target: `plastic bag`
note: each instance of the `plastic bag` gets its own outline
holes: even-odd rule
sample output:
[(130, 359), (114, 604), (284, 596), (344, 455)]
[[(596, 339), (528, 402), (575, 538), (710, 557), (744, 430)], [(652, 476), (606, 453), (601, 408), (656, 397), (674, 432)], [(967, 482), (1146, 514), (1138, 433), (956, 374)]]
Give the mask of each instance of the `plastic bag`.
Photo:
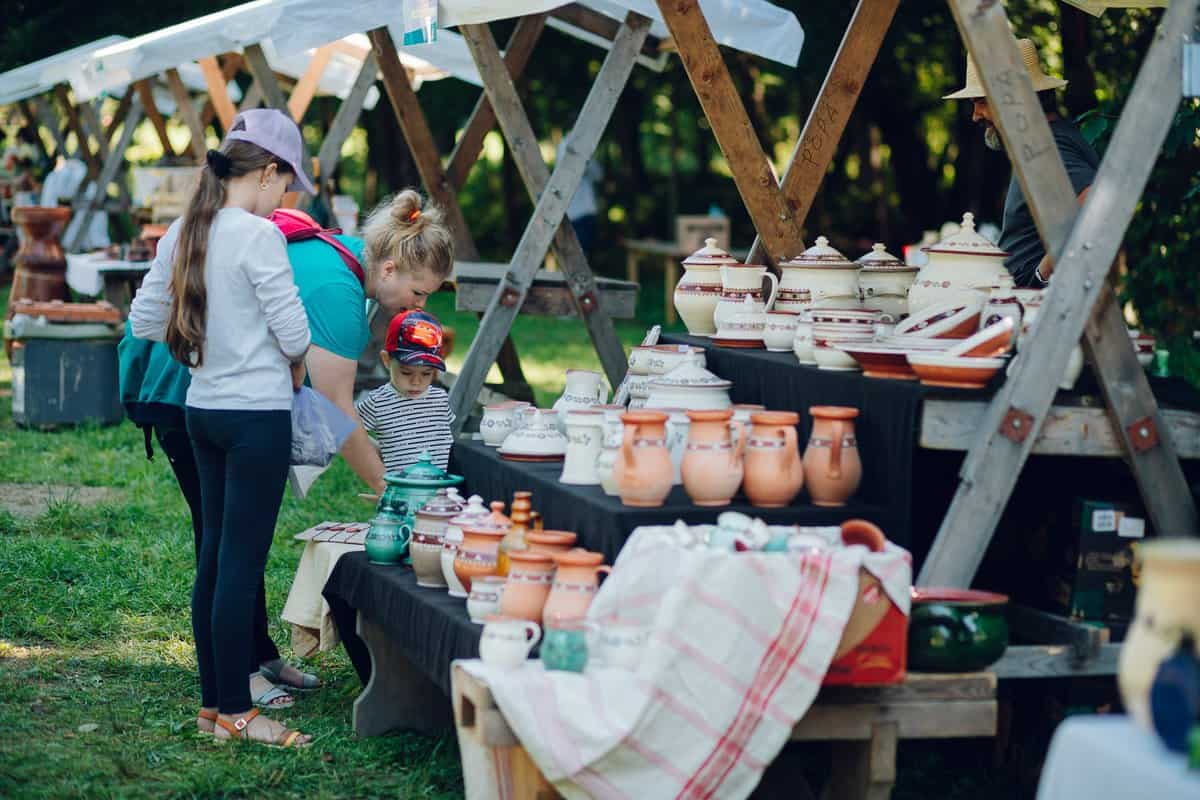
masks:
[(307, 386), (303, 386), (293, 397), (292, 420), (291, 464), (322, 467), (328, 465), (357, 426), (356, 422), (324, 396)]

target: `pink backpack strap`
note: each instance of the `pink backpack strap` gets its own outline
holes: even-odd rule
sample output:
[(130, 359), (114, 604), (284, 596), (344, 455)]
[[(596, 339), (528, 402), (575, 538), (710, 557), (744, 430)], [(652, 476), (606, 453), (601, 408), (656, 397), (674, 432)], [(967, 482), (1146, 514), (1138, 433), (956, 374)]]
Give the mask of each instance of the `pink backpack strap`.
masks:
[(335, 238), (335, 234), (341, 234), (341, 229), (334, 228), (330, 229), (321, 228), (311, 216), (302, 210), (289, 208), (280, 208), (272, 212), (269, 218), (281, 231), (289, 243), (316, 238), (332, 246), (360, 283), (365, 287), (365, 273), (357, 257), (341, 242)]

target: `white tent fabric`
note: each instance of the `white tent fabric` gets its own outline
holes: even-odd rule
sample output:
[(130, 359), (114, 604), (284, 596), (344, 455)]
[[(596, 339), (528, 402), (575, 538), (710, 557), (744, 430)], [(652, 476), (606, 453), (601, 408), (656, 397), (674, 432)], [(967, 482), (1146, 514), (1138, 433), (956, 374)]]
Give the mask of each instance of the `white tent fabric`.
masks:
[(5, 105), (44, 93), (77, 73), (94, 53), (106, 47), (126, 41), (126, 36), (108, 36), (92, 42), (22, 66), (0, 74), (0, 105)]

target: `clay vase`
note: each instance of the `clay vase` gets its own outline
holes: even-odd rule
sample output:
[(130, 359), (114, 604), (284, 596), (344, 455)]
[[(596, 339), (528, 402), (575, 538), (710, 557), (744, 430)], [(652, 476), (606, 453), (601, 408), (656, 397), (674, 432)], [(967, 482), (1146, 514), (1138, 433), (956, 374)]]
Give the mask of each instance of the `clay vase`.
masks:
[(744, 491), (751, 504), (758, 507), (775, 508), (788, 506), (804, 484), (804, 467), (801, 462), (796, 427), (800, 417), (796, 412), (762, 411), (751, 415), (752, 426), (746, 437), (744, 478), (743, 485)]
[(500, 614), (541, 623), (543, 609), (552, 586), (556, 566), (551, 556), (539, 552), (523, 551), (509, 554), (509, 572), (500, 602)]
[(441, 556), (443, 549), (443, 541), (449, 520), (457, 516), (465, 507), (455, 488), (439, 489), (436, 495), (417, 511), (410, 550), (412, 563), (419, 587), (448, 589), (441, 567)]
[(543, 609), (543, 615), (545, 619), (584, 617), (598, 588), (598, 573), (611, 573), (611, 567), (602, 564), (603, 555), (577, 548), (564, 553), (557, 554), (553, 557), (556, 565), (555, 575), (552, 587)]
[(562, 552), (566, 552), (574, 546), (578, 535), (573, 532), (553, 530), (542, 530), (526, 533), (526, 540), (530, 552), (546, 554), (550, 556)]
[(496, 521), (497, 507), (503, 508), (503, 502), (492, 502), (493, 514), (486, 519), (462, 526), (463, 540), (459, 546), (454, 558), (454, 572), (466, 591), (470, 592), (472, 579), (479, 577), (496, 575), (497, 565), (497, 554), (500, 542), (508, 532), (510, 526)]
[(623, 505), (639, 507), (657, 507), (663, 504), (672, 487), (673, 469), (666, 441), (666, 425), (668, 414), (660, 411), (641, 410), (627, 412), (621, 416), (624, 427), (621, 447), (613, 468), (614, 480)]
[(812, 406), (809, 410), (813, 420), (812, 430), (803, 461), (804, 469), (808, 479), (809, 494), (815, 505), (827, 507), (842, 507), (858, 488), (862, 475), (862, 466), (858, 453), (853, 420), (860, 414), (856, 408), (831, 406)]
[(743, 453), (746, 437), (742, 435), (740, 423), (732, 423), (739, 430), (738, 443), (734, 444), (731, 434), (731, 419), (734, 413), (733, 409), (687, 412), (690, 423), (689, 434), (681, 468), (684, 489), (697, 506), (727, 506), (741, 485), (743, 476)]
[(511, 518), (511, 525), (502, 539), (497, 550), (497, 565), (495, 574), (505, 578), (508, 574), (509, 560), (509, 554), (514, 552), (525, 551), (528, 547), (525, 540), (525, 534), (531, 526), (531, 492), (525, 491), (516, 491), (510, 510)]
[(71, 209), (62, 207), (18, 206), (12, 210), (12, 219), (23, 231), (22, 243), (14, 258), (15, 269), (9, 303), (11, 309), (16, 300), (25, 299), (36, 301), (71, 300), (66, 281), (66, 258), (59, 239), (71, 216)]

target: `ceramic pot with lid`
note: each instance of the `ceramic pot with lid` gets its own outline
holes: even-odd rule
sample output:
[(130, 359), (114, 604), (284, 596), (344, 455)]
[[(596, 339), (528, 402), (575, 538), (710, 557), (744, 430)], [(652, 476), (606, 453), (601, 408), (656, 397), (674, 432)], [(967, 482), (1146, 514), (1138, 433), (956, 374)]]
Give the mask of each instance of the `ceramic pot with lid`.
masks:
[(986, 301), (993, 285), (1010, 285), (1011, 277), (1004, 264), (1007, 254), (975, 230), (974, 215), (968, 211), (964, 215), (960, 231), (936, 244), (922, 249), (928, 256), (928, 261), (920, 270), (909, 292), (908, 301), (909, 313), (915, 313), (934, 303), (958, 300)]
[[(729, 316), (750, 310), (764, 312), (773, 307), (779, 287), (778, 279), (764, 265), (732, 264), (720, 267), (722, 290), (721, 296), (714, 312), (714, 323), (717, 330), (721, 329)], [(764, 300), (762, 292), (762, 283), (765, 278), (772, 286), (769, 296)]]
[(449, 521), (463, 511), (464, 504), (456, 489), (452, 488), (441, 489), (417, 511), (410, 550), (412, 563), (418, 586), (430, 588), (447, 588), (441, 565), (444, 535)]
[(830, 305), (857, 305), (859, 298), (858, 265), (848, 260), (841, 252), (830, 246), (827, 237), (819, 236), (815, 244), (796, 257), (779, 264), (782, 276), (780, 284), (780, 300), (776, 302), (775, 310), (798, 312), (814, 307)]
[[(397, 473), (389, 473), (384, 476), (386, 486), (377, 506), (378, 511), (388, 510), (400, 513), (410, 513), (421, 507), (427, 501), (440, 489), (460, 485), (464, 480), (462, 476), (451, 475), (433, 464), (431, 454), (424, 450), (418, 457), (417, 462)], [(399, 512), (402, 504), (406, 507), (406, 512)]]
[(685, 272), (675, 288), (673, 297), (675, 308), (690, 334), (698, 336), (711, 336), (715, 331), (714, 313), (722, 294), (721, 266), (737, 264), (736, 260), (717, 245), (717, 239), (709, 238), (705, 240), (705, 246), (681, 262)]
[(860, 266), (858, 274), (861, 301), (866, 308), (877, 310), (889, 317), (893, 324), (908, 314), (908, 293), (919, 271), (919, 267), (909, 265), (887, 252), (885, 245), (876, 242), (870, 251), (855, 262)]
[(473, 495), (468, 499), (465, 509), (448, 521), (444, 535), (440, 562), (443, 575), (450, 597), (467, 598), (467, 592), (454, 571), (454, 559), (463, 540), (462, 526), (470, 525), (487, 518), (490, 513), (479, 495)]
[(767, 320), (767, 314), (761, 303), (756, 302), (750, 297), (745, 297), (737, 310), (729, 309), (718, 324), (717, 331), (712, 338), (714, 344), (724, 347), (759, 348), (763, 346), (763, 333)]
[(680, 408), (686, 410), (716, 410), (730, 407), (729, 391), (733, 383), (718, 377), (709, 371), (694, 364), (683, 364), (666, 375), (660, 376), (651, 381), (646, 407), (653, 408)]

